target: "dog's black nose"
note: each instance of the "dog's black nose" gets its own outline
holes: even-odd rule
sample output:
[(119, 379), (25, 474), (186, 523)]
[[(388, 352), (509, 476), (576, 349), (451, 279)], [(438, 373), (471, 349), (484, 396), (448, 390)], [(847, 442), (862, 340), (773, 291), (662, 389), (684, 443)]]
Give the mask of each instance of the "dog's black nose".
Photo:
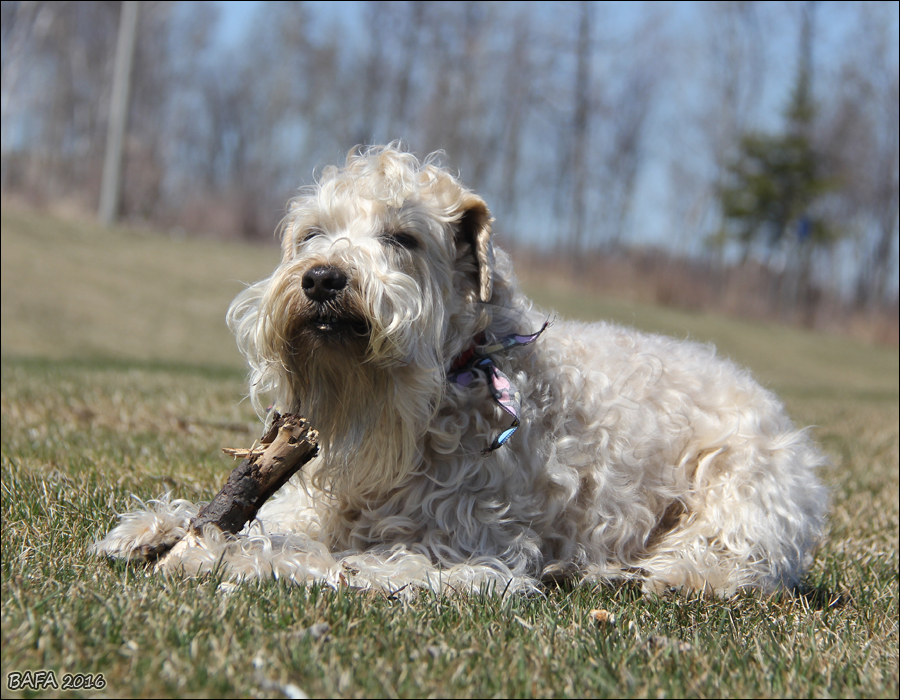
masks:
[(345, 288), (347, 283), (347, 277), (342, 271), (335, 267), (329, 266), (315, 266), (306, 271), (302, 277), (301, 284), (305, 294), (310, 300), (321, 303), (333, 300), (341, 290)]

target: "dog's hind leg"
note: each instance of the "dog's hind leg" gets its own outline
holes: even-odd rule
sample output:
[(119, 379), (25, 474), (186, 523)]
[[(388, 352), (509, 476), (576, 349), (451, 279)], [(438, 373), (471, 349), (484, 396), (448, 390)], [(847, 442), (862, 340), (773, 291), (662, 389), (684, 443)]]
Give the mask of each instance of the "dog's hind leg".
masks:
[(758, 436), (728, 443), (698, 460), (691, 493), (685, 494), (681, 506), (684, 510), (654, 537), (640, 566), (645, 573), (645, 589), (656, 593), (672, 587), (708, 591), (729, 595), (746, 586), (770, 591), (782, 585), (791, 588), (797, 585), (824, 533), (827, 492), (813, 474), (825, 461), (802, 431), (790, 431), (776, 437)]

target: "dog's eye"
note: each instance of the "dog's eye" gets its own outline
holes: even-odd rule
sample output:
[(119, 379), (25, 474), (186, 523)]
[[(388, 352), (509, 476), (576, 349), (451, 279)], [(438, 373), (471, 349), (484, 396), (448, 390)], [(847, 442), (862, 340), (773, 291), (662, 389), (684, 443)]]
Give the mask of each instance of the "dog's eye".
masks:
[(323, 230), (316, 228), (312, 228), (307, 231), (302, 237), (302, 243), (305, 243), (314, 238), (323, 234)]
[(403, 232), (394, 232), (392, 233), (386, 233), (384, 239), (388, 244), (408, 250), (414, 250), (419, 247), (419, 243), (417, 239), (411, 235)]

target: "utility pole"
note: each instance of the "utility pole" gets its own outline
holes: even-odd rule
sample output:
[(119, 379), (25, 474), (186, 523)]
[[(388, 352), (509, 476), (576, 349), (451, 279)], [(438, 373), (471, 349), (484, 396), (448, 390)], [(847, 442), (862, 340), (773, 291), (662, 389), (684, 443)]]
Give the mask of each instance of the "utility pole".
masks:
[(138, 0), (126, 0), (122, 4), (114, 67), (113, 83), (99, 207), (99, 219), (102, 224), (108, 226), (115, 222), (119, 214), (123, 147), (127, 121), (132, 67), (136, 40), (139, 4)]

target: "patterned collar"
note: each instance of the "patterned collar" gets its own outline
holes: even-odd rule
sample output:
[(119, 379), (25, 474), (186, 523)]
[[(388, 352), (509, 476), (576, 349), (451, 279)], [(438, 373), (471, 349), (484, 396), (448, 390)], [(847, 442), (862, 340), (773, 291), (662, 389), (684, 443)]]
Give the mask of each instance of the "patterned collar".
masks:
[(469, 386), (476, 377), (476, 371), (483, 372), (488, 379), (488, 387), (495, 402), (514, 419), (511, 426), (499, 434), (488, 447), (482, 450), (482, 454), (490, 453), (508, 442), (520, 425), (521, 394), (512, 384), (509, 378), (497, 368), (490, 355), (533, 343), (550, 324), (547, 320), (539, 331), (530, 335), (510, 334), (489, 345), (485, 345), (486, 337), (484, 333), (477, 335), (471, 346), (457, 357), (452, 364), (447, 378), (450, 383), (465, 387)]

